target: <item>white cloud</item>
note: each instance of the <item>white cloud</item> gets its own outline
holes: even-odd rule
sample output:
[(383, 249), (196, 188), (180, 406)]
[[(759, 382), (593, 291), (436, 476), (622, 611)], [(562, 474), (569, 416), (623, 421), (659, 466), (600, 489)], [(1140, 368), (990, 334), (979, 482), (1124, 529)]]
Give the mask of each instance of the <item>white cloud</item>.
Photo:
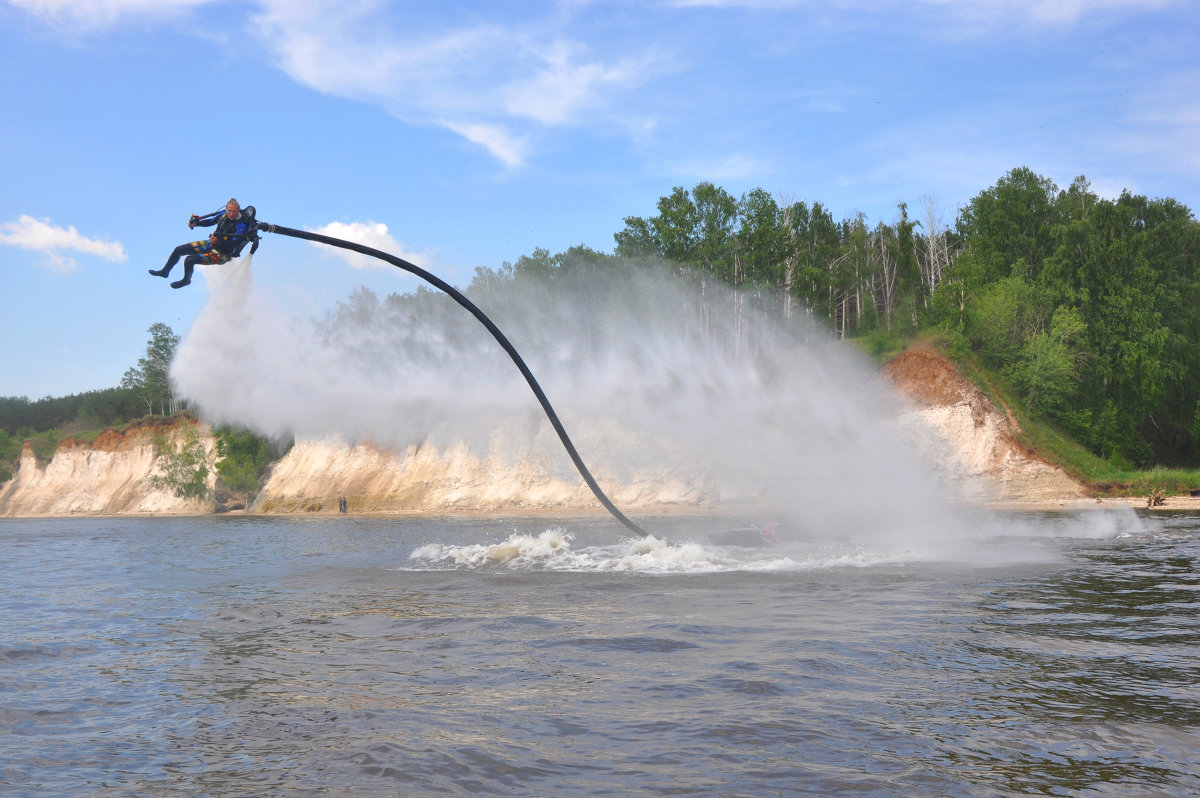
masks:
[(41, 220), (22, 214), (17, 221), (0, 224), (0, 245), (14, 246), (41, 253), (47, 257), (47, 265), (54, 271), (67, 272), (76, 269), (77, 262), (64, 252), (75, 252), (98, 256), (112, 262), (123, 262), (128, 258), (120, 243), (88, 238), (80, 234), (73, 226), (64, 228), (53, 225), (49, 219)]
[(1102, 177), (1095, 180), (1089, 179), (1090, 190), (1102, 199), (1115, 200), (1119, 198), (1123, 191), (1127, 190), (1134, 194), (1138, 193), (1138, 189), (1132, 180), (1108, 177)]
[(935, 7), (956, 17), (974, 20), (982, 24), (1019, 23), (1023, 26), (1040, 25), (1070, 26), (1098, 14), (1128, 11), (1138, 12), (1154, 10), (1165, 6), (1176, 0), (1055, 0), (1051, 2), (1039, 0), (916, 0), (920, 4)]
[(584, 112), (601, 101), (607, 88), (631, 88), (639, 82), (639, 76), (653, 68), (653, 58), (621, 59), (611, 66), (598, 61), (583, 61), (575, 57), (583, 49), (577, 43), (555, 41), (535, 56), (545, 65), (532, 74), (522, 77), (506, 87), (507, 99), (504, 106), (510, 113), (550, 125), (569, 124), (579, 119)]
[(214, 0), (8, 0), (11, 4), (28, 12), (53, 25), (85, 29), (100, 29), (112, 27), (118, 22), (131, 19), (141, 21), (156, 20), (214, 2)]
[(707, 161), (698, 161), (678, 162), (667, 167), (672, 172), (698, 180), (719, 181), (743, 181), (752, 180), (770, 172), (767, 166), (757, 158), (740, 153), (733, 153)]
[(548, 128), (597, 122), (597, 113), (616, 95), (633, 89), (650, 78), (661, 64), (658, 55), (595, 55), (584, 42), (565, 33), (569, 23), (556, 15), (522, 24), (502, 24), (479, 20), (460, 25), (434, 23), (432, 30), (419, 30), (420, 24), (405, 18), (408, 29), (399, 29), (375, 2), (332, 3), (322, 0), (266, 0), (256, 20), (261, 40), (274, 54), (280, 68), (298, 82), (325, 93), (378, 104), (407, 123), (441, 126), (480, 146), (509, 168), (521, 165), (527, 157), (529, 137)]
[(1200, 175), (1200, 153), (1195, 145), (1200, 138), (1200, 100), (1196, 96), (1194, 87), (1200, 84), (1200, 69), (1188, 69), (1164, 74), (1154, 85), (1138, 86), (1138, 92), (1130, 97), (1128, 108), (1122, 116), (1120, 125), (1109, 137), (1112, 149), (1121, 155), (1126, 164), (1131, 158), (1138, 162), (1153, 164), (1161, 173), (1181, 172), (1193, 176)]
[[(418, 254), (407, 251), (404, 246), (391, 235), (386, 224), (370, 221), (349, 223), (332, 222), (311, 232), (349, 241), (382, 251), (408, 261), (425, 269), (429, 259), (426, 254)], [(377, 268), (392, 268), (391, 264), (361, 253), (337, 248), (335, 253), (353, 267), (362, 269)], [(315, 246), (326, 246), (314, 242)]]
[(524, 139), (515, 137), (503, 127), (487, 124), (458, 123), (444, 119), (441, 124), (466, 139), (487, 149), (491, 155), (510, 168), (520, 167), (524, 162), (528, 151), (527, 143)]
[(870, 24), (874, 18), (884, 15), (923, 16), (926, 33), (957, 38), (991, 37), (1006, 29), (1040, 34), (1074, 27), (1092, 22), (1101, 17), (1150, 12), (1174, 5), (1182, 5), (1185, 0), (826, 0), (820, 3), (809, 0), (669, 0), (668, 5), (681, 8), (735, 9), (786, 12), (806, 11), (838, 26)]

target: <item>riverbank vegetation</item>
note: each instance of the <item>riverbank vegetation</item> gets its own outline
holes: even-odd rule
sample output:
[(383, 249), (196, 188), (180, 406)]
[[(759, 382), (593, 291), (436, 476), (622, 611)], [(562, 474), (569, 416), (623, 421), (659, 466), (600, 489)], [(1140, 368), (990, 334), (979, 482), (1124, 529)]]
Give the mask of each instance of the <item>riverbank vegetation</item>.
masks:
[(900, 202), (894, 221), (871, 224), (862, 216), (836, 221), (821, 204), (783, 203), (759, 190), (736, 198), (707, 183), (660, 198), (655, 217), (630, 217), (616, 237), (618, 255), (655, 254), (738, 287), (771, 286), (787, 297), (785, 311), (819, 317), (838, 336), (861, 339), (868, 350), (885, 353), (913, 334), (935, 335), (948, 355), (1008, 385), (1032, 417), (1044, 421), (1118, 469), (1200, 465), (1200, 226), (1187, 208), (1170, 199), (1153, 199), (1126, 193), (1114, 200), (1099, 198), (1082, 176), (1065, 189), (1025, 168), (1018, 168), (969, 201), (948, 225), (929, 201), (918, 219)]
[[(1083, 176), (1064, 188), (1024, 167), (1011, 170), (948, 217), (932, 198), (915, 208), (899, 202), (893, 220), (873, 222), (861, 214), (838, 220), (821, 202), (793, 201), (759, 188), (737, 197), (708, 181), (662, 196), (652, 216), (624, 218), (612, 255), (577, 246), (557, 255), (541, 249), (496, 268), (479, 268), (466, 293), (486, 308), (488, 294), (551, 282), (568, 289), (574, 270), (622, 272), (665, 265), (683, 279), (731, 285), (733, 302), (768, 303), (782, 319), (812, 319), (882, 360), (918, 339), (932, 340), (1018, 421), (1023, 442), (1087, 482), (1110, 492), (1145, 492), (1152, 485), (1177, 492), (1200, 483), (1200, 273), (1200, 226), (1189, 209), (1172, 199), (1153, 199), (1127, 192), (1114, 199), (1098, 197)], [(117, 388), (63, 399), (0, 399), (0, 459), (11, 463), (16, 440), (176, 410), (166, 375), (176, 338), (165, 325), (155, 325), (145, 354)], [(270, 451), (247, 439), (234, 447), (255, 471)], [(427, 302), (433, 295), (421, 291), (401, 301)], [(230, 480), (241, 483), (242, 472), (230, 465)]]

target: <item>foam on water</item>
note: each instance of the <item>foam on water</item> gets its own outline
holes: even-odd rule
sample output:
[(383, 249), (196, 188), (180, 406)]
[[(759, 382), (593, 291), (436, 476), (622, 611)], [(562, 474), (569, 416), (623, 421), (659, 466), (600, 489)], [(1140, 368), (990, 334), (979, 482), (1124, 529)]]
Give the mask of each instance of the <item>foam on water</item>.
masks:
[(663, 574), (808, 571), (821, 568), (862, 567), (909, 562), (917, 558), (910, 552), (894, 553), (872, 552), (852, 543), (824, 543), (816, 546), (800, 545), (763, 551), (689, 541), (673, 542), (652, 536), (622, 541), (612, 545), (574, 547), (574, 536), (557, 527), (535, 535), (515, 532), (502, 542), (464, 545), (437, 543), (422, 545), (412, 552), (408, 569), (453, 568), (480, 570), (595, 572)]

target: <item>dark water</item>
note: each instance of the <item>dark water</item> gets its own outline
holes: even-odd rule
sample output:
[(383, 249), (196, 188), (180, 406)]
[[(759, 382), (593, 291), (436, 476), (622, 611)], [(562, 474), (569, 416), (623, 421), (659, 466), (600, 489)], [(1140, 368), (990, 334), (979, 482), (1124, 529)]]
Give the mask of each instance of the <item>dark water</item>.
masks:
[(0, 794), (37, 796), (416, 795), (931, 795), (1200, 795), (1200, 517), (1127, 515), (1115, 517), (1025, 516), (1002, 522), (999, 535), (946, 557), (839, 541), (797, 541), (793, 547), (757, 550), (703, 544), (711, 519), (678, 519), (653, 524), (672, 543), (634, 542), (607, 521), (261, 518), (0, 520)]

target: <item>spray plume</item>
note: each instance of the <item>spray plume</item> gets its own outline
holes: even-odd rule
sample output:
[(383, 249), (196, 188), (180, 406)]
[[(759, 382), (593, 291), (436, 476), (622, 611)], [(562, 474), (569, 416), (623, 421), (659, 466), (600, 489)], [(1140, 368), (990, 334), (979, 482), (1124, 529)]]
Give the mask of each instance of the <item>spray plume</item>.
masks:
[[(586, 268), (554, 273), (546, 280), (482, 279), (471, 287), (472, 298), (503, 329), (540, 381), (590, 467), (602, 481), (619, 483), (654, 475), (704, 482), (718, 502), (752, 502), (806, 530), (913, 546), (913, 541), (961, 534), (961, 522), (947, 508), (941, 489), (891, 424), (900, 404), (883, 379), (849, 349), (798, 317), (783, 323), (776, 298), (680, 277), (665, 270), (625, 266), (599, 272)], [(571, 478), (571, 465), (517, 371), (476, 321), (442, 295), (426, 290), (381, 298), (361, 288), (321, 319), (293, 318), (252, 287), (248, 259), (208, 272), (212, 296), (180, 346), (171, 372), (179, 393), (212, 422), (242, 424), (270, 437), (334, 438), (394, 447), (464, 442), (480, 455), (537, 462), (561, 478)]]

